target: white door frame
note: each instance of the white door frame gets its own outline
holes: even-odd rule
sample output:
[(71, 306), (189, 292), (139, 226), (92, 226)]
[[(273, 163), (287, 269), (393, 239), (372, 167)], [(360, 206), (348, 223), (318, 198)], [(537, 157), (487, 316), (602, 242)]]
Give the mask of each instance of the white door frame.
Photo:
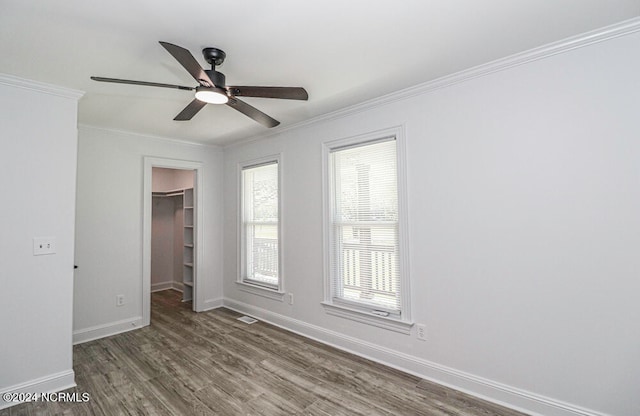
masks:
[(153, 167), (187, 170), (194, 170), (194, 182), (195, 234), (194, 239), (196, 246), (194, 264), (194, 279), (193, 310), (198, 311), (202, 310), (204, 292), (201, 277), (201, 262), (203, 250), (203, 234), (202, 229), (203, 223), (202, 218), (204, 210), (203, 203), (203, 163), (199, 162), (149, 157), (144, 157), (143, 212), (143, 249), (142, 257), (143, 261), (142, 268), (143, 277), (142, 282), (142, 326), (150, 325), (151, 268), (151, 246), (152, 224), (152, 171)]

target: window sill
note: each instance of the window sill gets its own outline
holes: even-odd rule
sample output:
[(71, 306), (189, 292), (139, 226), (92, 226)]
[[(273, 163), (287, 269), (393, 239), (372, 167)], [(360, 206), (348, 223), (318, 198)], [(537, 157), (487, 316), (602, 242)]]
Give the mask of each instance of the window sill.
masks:
[(239, 290), (259, 296), (278, 301), (283, 302), (284, 300), (285, 292), (282, 292), (275, 289), (271, 289), (249, 283), (241, 282), (236, 281), (236, 285)]
[(411, 333), (411, 329), (414, 323), (409, 321), (404, 321), (394, 318), (379, 316), (375, 314), (344, 306), (335, 304), (330, 302), (321, 302), (327, 314), (344, 318), (389, 330), (408, 335)]

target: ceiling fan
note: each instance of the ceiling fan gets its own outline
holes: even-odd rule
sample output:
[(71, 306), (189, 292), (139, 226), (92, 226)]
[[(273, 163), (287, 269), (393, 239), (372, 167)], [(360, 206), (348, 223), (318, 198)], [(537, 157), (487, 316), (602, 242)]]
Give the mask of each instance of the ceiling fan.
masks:
[(188, 50), (179, 46), (161, 41), (160, 43), (189, 73), (200, 84), (195, 87), (182, 86), (170, 84), (100, 77), (91, 76), (91, 79), (97, 81), (177, 89), (195, 91), (195, 98), (173, 119), (177, 121), (185, 121), (190, 120), (207, 104), (225, 104), (269, 128), (277, 126), (280, 122), (236, 97), (253, 97), (300, 100), (308, 100), (308, 95), (305, 89), (300, 87), (241, 86), (227, 86), (225, 82), (225, 75), (214, 68), (224, 62), (226, 55), (222, 50), (215, 48), (205, 48), (202, 52), (206, 61), (211, 65), (211, 70), (204, 70)]

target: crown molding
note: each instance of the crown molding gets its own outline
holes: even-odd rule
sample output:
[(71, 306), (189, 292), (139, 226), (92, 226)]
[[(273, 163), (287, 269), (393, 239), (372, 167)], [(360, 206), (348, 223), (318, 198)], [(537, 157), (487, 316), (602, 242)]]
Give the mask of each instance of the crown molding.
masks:
[(0, 73), (0, 84), (29, 90), (70, 99), (79, 100), (84, 95), (83, 91), (76, 90), (26, 79), (21, 78), (11, 75)]
[(94, 131), (106, 133), (119, 136), (129, 137), (133, 137), (137, 138), (163, 142), (170, 144), (203, 148), (203, 147), (218, 152), (222, 152), (222, 147), (218, 145), (190, 141), (147, 134), (115, 129), (94, 126), (86, 124), (78, 124), (78, 131)]
[(341, 118), (415, 96), (431, 93), (440, 89), (539, 60), (591, 45), (631, 34), (640, 31), (640, 17), (631, 19), (535, 48), (492, 61), (401, 90), (334, 111), (327, 113), (266, 133), (250, 136), (246, 138), (223, 146), (225, 148), (231, 148), (268, 138), (288, 131), (330, 120)]

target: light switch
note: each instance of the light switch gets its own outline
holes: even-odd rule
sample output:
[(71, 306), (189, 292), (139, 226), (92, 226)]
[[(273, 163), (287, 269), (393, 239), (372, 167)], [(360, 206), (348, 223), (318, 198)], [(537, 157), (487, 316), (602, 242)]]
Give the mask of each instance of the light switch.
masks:
[(33, 240), (33, 255), (35, 256), (39, 255), (56, 254), (56, 249), (55, 244), (56, 240), (55, 237), (34, 237)]

